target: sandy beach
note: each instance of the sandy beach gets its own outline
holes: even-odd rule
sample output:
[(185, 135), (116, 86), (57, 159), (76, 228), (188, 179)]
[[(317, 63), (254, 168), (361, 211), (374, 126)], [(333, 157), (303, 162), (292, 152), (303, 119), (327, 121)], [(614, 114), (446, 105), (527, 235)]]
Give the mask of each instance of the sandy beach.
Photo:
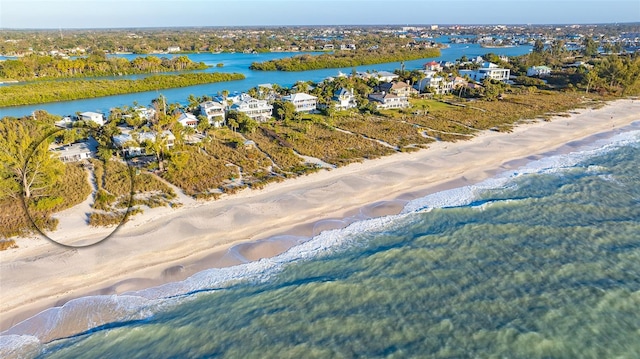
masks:
[[(215, 201), (201, 203), (181, 195), (182, 208), (156, 208), (134, 217), (105, 240), (96, 245), (82, 248), (63, 247), (41, 237), (18, 239), (19, 249), (0, 251), (0, 332), (47, 308), (61, 305), (70, 299), (92, 294), (115, 294), (183, 279), (205, 268), (229, 266), (275, 255), (324, 230), (343, 227), (356, 220), (399, 212), (408, 200), (445, 189), (478, 182), (498, 172), (517, 167), (545, 153), (559, 149), (570, 150), (568, 144), (596, 134), (608, 132), (640, 120), (640, 100), (618, 100), (598, 109), (581, 109), (573, 111), (569, 117), (555, 117), (551, 120), (519, 125), (510, 134), (487, 131), (468, 141), (432, 143), (429, 149), (411, 153), (403, 153), (272, 184), (259, 191), (246, 191)], [(51, 238), (59, 238), (69, 244), (87, 242), (108, 234), (110, 230), (89, 231), (71, 226), (51, 234)], [(83, 209), (73, 209), (62, 214), (65, 223), (77, 223), (74, 219), (84, 215)]]

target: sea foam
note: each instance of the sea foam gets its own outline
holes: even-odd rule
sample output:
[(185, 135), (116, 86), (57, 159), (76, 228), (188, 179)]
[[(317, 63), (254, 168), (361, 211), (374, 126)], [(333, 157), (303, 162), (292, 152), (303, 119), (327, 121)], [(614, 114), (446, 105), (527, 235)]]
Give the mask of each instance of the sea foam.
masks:
[[(593, 157), (607, 153), (623, 146), (638, 146), (640, 142), (640, 131), (636, 130), (624, 132), (607, 139), (598, 140), (591, 144), (585, 146), (581, 149), (570, 153), (550, 156), (533, 161), (515, 170), (503, 172), (476, 184), (446, 190), (435, 193), (410, 201), (404, 208), (402, 213), (409, 213), (421, 211), (427, 211), (437, 208), (445, 208), (465, 206), (470, 204), (488, 190), (503, 188), (512, 185), (512, 180), (523, 175), (559, 173), (575, 166)], [(596, 170), (595, 166), (592, 170)]]

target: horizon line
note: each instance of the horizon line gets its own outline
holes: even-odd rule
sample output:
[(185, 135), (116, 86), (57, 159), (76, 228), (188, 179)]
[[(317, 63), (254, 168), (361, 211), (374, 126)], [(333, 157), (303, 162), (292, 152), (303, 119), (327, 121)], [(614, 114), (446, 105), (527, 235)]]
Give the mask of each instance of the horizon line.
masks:
[(601, 22), (603, 23), (592, 22), (578, 23), (580, 22), (566, 23), (445, 23), (395, 24), (391, 23), (385, 24), (346, 24), (286, 25), (209, 25), (191, 26), (187, 25), (165, 26), (147, 26), (99, 27), (45, 27), (41, 28), (29, 27), (0, 27), (0, 31), (15, 30), (37, 30), (42, 31), (53, 30), (57, 31), (64, 30), (117, 30), (140, 29), (189, 29), (212, 28), (224, 29), (225, 28), (234, 28), (238, 29), (247, 28), (286, 28), (339, 27), (383, 27), (387, 26), (400, 27), (428, 27), (434, 25), (446, 27), (459, 26), (503, 26), (510, 27), (533, 26), (592, 26), (615, 25), (640, 25), (639, 21), (633, 22)]

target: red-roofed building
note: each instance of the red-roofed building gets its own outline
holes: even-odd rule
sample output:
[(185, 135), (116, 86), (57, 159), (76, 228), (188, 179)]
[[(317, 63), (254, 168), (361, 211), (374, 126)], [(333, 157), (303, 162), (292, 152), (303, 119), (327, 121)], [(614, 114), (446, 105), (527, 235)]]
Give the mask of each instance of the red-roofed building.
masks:
[(435, 61), (431, 61), (423, 65), (423, 66), (425, 70), (434, 71), (442, 71), (443, 68), (442, 67), (439, 63)]

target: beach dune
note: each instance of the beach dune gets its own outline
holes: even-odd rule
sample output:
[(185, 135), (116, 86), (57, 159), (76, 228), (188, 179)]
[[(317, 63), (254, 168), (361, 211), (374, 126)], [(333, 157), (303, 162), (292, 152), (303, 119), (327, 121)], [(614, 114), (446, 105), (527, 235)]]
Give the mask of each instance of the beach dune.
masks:
[[(613, 131), (640, 119), (640, 102), (626, 99), (612, 102), (598, 109), (584, 109), (573, 111), (570, 117), (556, 117), (551, 120), (519, 125), (510, 134), (487, 131), (468, 141), (434, 143), (427, 149), (411, 153), (403, 153), (317, 173), (270, 185), (261, 190), (246, 191), (211, 202), (186, 201), (181, 209), (156, 208), (134, 217), (106, 240), (94, 246), (74, 249), (60, 246), (42, 237), (18, 239), (19, 249), (0, 252), (0, 330), (4, 330), (45, 309), (63, 304), (70, 299), (93, 294), (115, 294), (183, 279), (205, 268), (229, 266), (276, 255), (323, 230), (342, 227), (360, 219), (399, 212), (407, 201), (434, 192), (480, 181), (498, 172), (517, 167), (534, 158), (550, 151), (570, 151), (568, 143), (582, 140), (592, 135)], [(66, 233), (52, 233), (61, 238), (92, 236), (103, 232), (89, 233), (65, 229)]]

